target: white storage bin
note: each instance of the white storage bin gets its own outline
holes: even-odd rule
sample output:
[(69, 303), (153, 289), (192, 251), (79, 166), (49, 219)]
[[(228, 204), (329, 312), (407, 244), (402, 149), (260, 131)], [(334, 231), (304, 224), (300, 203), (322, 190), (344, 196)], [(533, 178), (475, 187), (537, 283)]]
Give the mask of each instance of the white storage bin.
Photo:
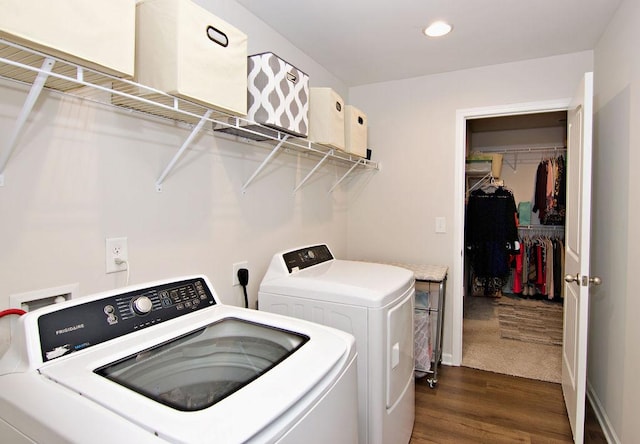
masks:
[(309, 139), (316, 143), (325, 145), (344, 150), (345, 146), (345, 136), (344, 101), (335, 91), (330, 88), (310, 88), (309, 127)]
[(467, 159), (466, 162), (465, 169), (466, 173), (471, 174), (489, 174), (492, 170), (492, 162), (489, 160), (471, 159)]
[(347, 152), (363, 157), (366, 157), (367, 142), (367, 117), (362, 111), (351, 105), (347, 105), (345, 108), (345, 147)]
[(136, 80), (140, 83), (200, 104), (237, 115), (246, 115), (247, 105), (247, 38), (245, 34), (189, 0), (141, 0), (137, 5), (136, 64)]
[(491, 173), (494, 178), (500, 178), (503, 160), (503, 155), (499, 153), (476, 153), (472, 152), (467, 156), (466, 163), (466, 173)]
[(120, 77), (132, 77), (134, 73), (135, 29), (135, 0), (110, 0), (102, 2), (83, 0), (0, 0), (0, 37), (59, 58)]

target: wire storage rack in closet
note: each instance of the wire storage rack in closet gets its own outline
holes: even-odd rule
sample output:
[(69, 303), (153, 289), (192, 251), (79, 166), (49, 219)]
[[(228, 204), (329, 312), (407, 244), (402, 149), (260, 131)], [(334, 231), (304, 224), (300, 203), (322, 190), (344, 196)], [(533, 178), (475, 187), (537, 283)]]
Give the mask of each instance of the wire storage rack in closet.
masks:
[(494, 154), (503, 154), (503, 162), (513, 169), (514, 171), (517, 170), (518, 163), (536, 163), (545, 158), (551, 156), (566, 154), (567, 150), (566, 146), (554, 145), (548, 146), (517, 147), (507, 148), (485, 148), (477, 149), (473, 152), (479, 153)]

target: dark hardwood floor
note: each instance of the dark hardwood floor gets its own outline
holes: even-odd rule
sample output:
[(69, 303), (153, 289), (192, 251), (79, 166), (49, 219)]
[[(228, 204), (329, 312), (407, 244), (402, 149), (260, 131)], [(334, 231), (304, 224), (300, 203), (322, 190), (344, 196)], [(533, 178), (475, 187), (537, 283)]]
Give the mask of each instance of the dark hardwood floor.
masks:
[[(440, 366), (437, 386), (432, 390), (424, 380), (416, 380), (416, 401), (415, 424), (410, 444), (441, 443), (559, 443), (573, 443), (572, 435), (565, 408), (561, 386), (557, 384), (505, 375), (463, 367)], [(585, 426), (585, 443), (607, 443), (587, 401), (587, 420)]]

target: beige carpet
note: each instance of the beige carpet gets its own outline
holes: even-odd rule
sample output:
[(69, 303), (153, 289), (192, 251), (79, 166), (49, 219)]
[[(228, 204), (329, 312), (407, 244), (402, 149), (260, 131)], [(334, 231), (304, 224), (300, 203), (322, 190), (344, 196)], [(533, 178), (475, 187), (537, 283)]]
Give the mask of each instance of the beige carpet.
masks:
[(516, 376), (558, 383), (561, 383), (561, 345), (550, 345), (511, 339), (501, 337), (499, 321), (497, 311), (499, 298), (465, 297), (464, 306), (463, 341), (463, 354), (462, 365), (468, 367)]

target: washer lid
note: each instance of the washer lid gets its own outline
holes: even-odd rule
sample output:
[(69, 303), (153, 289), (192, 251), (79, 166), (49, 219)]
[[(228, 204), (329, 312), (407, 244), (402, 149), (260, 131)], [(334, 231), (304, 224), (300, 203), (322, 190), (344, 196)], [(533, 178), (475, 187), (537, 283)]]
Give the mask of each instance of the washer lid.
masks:
[[(39, 371), (45, 377), (162, 438), (174, 442), (245, 442), (253, 438), (263, 442), (275, 440), (283, 430), (293, 425), (320, 398), (327, 392), (355, 358), (354, 337), (343, 332), (300, 320), (267, 313), (227, 306), (217, 305), (174, 320), (88, 348), (81, 353), (73, 353), (43, 364)], [(295, 351), (280, 361), (260, 376), (209, 407), (201, 409), (176, 409), (167, 402), (160, 402), (99, 374), (95, 371), (112, 363), (121, 362), (137, 354), (143, 363), (148, 357), (144, 353), (160, 353), (150, 360), (162, 360), (167, 350), (155, 348), (159, 344), (167, 344), (179, 339), (193, 342), (192, 332), (199, 331), (209, 332), (206, 327), (226, 319), (237, 319), (299, 334), (310, 339), (302, 344), (290, 334), (271, 334), (273, 342), (280, 341), (283, 348)], [(223, 352), (229, 359), (211, 363), (209, 358), (221, 344), (211, 341), (207, 344), (198, 340), (193, 343), (194, 347), (183, 348), (182, 352), (190, 355), (188, 366), (183, 365), (183, 358), (175, 359), (166, 355), (166, 366), (142, 365), (138, 376), (130, 367), (115, 369), (128, 374), (129, 381), (134, 381), (153, 391), (155, 384), (162, 384), (169, 397), (194, 397), (193, 393), (180, 392), (183, 379), (205, 380), (204, 373), (222, 368), (230, 378), (235, 377), (228, 367), (252, 365), (248, 362), (264, 356), (231, 356), (226, 343)], [(237, 336), (242, 324), (234, 321), (224, 335)], [(252, 327), (246, 334), (255, 335), (257, 331)], [(161, 378), (156, 375), (162, 372), (167, 374)], [(201, 400), (191, 399), (192, 404)], [(171, 392), (172, 385), (177, 389)]]
[(95, 370), (94, 372), (147, 397), (180, 411), (196, 411), (208, 408), (236, 392), (275, 367), (295, 352), (309, 340), (308, 336), (265, 325), (234, 318), (224, 318), (186, 335), (131, 355)]
[(400, 267), (384, 264), (355, 261), (339, 260), (332, 260), (289, 274), (282, 273), (272, 267), (267, 273), (260, 286), (260, 293), (268, 293), (281, 295), (294, 296), (302, 299), (317, 300), (375, 308), (385, 306), (403, 295), (414, 283), (414, 274), (409, 270)]

